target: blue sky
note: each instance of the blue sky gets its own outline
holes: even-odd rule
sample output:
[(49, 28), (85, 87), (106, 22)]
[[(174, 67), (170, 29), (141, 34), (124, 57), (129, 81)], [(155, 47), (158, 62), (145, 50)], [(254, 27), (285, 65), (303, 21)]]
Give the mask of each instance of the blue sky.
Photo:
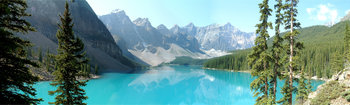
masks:
[[(133, 20), (139, 17), (144, 18), (148, 18), (154, 27), (156, 27), (160, 24), (163, 24), (170, 28), (176, 24), (180, 26), (185, 26), (191, 22), (198, 26), (206, 26), (214, 23), (221, 24), (225, 24), (229, 22), (234, 26), (246, 32), (254, 32), (256, 28), (254, 27), (258, 22), (259, 16), (259, 12), (258, 4), (263, 0), (87, 0), (97, 15), (102, 15), (107, 14), (116, 9), (123, 9), (132, 21)], [(330, 22), (336, 23), (344, 16), (346, 15), (346, 11), (350, 11), (350, 0), (299, 0), (298, 9), (299, 13), (297, 18), (301, 23), (302, 28), (314, 25), (323, 25)], [(270, 7), (273, 8), (274, 0), (270, 0)], [(274, 19), (274, 15), (271, 18), (272, 21)]]

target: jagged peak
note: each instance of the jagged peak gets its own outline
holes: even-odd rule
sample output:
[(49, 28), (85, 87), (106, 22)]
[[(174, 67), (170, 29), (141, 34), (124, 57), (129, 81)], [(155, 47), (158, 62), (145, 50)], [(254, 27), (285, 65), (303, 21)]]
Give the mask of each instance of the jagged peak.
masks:
[(134, 20), (133, 23), (139, 26), (142, 26), (151, 25), (151, 24), (148, 19), (149, 18), (138, 18)]
[(189, 24), (184, 27), (195, 27), (195, 26), (191, 21)]
[(175, 24), (171, 29), (171, 30), (175, 29), (179, 29), (180, 28), (179, 25)]
[(164, 24), (160, 24), (157, 28), (158, 29), (164, 29), (168, 30), (168, 29)]
[(230, 22), (228, 22), (223, 26), (232, 26)]
[(111, 12), (113, 14), (125, 14), (125, 11), (120, 9), (116, 9)]

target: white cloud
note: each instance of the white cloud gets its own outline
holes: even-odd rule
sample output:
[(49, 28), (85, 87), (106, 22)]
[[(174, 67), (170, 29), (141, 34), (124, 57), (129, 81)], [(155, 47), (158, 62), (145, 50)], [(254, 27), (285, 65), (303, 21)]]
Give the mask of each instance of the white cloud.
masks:
[(335, 7), (331, 4), (322, 4), (320, 5), (316, 8), (307, 8), (306, 10), (309, 15), (311, 19), (322, 21), (329, 21), (332, 23), (330, 24), (335, 24), (339, 19), (338, 14), (338, 10), (332, 7)]

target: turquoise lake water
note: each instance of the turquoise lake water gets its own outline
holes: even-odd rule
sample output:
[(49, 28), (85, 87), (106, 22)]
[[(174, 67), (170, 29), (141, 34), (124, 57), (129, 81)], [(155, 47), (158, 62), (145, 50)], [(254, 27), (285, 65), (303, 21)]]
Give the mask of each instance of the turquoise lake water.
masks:
[[(250, 83), (253, 79), (249, 73), (236, 72), (218, 71), (201, 69), (201, 66), (164, 66), (153, 68), (142, 73), (125, 74), (117, 73), (104, 73), (101, 78), (92, 80), (90, 80), (85, 88), (88, 98), (85, 102), (89, 104), (166, 104), (175, 104), (186, 105), (190, 104), (199, 105), (254, 105), (255, 100), (249, 87)], [(34, 87), (36, 88), (38, 93), (36, 97), (42, 98), (46, 101), (41, 102), (41, 104), (47, 104), (54, 101), (54, 96), (49, 96), (48, 92), (56, 89), (48, 84), (51, 82), (38, 82)], [(312, 80), (313, 91), (321, 84), (325, 82), (320, 81)], [(283, 83), (282, 81), (278, 81), (278, 86), (282, 87)], [(281, 94), (277, 94), (278, 98), (282, 98)]]

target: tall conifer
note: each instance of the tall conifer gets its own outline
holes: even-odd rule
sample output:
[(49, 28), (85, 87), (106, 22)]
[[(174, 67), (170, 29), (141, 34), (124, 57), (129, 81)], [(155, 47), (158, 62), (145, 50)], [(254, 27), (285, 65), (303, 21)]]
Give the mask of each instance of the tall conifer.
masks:
[(35, 31), (35, 29), (30, 25), (31, 24), (22, 18), (26, 17), (31, 15), (25, 12), (27, 8), (27, 4), (25, 0), (0, 0), (0, 104), (38, 104), (41, 99), (34, 98), (35, 94), (36, 96), (35, 90), (32, 86), (37, 80), (38, 82), (38, 77), (33, 76), (29, 70), (29, 66), (39, 67), (38, 65), (27, 58), (25, 48), (31, 46), (30, 42), (22, 39), (14, 35), (14, 33), (21, 33), (25, 34), (30, 31)]
[(284, 37), (288, 42), (289, 50), (288, 48), (287, 53), (289, 56), (288, 68), (289, 70), (289, 89), (286, 94), (290, 94), (287, 96), (289, 97), (288, 102), (291, 105), (292, 103), (292, 94), (295, 89), (294, 90), (293, 83), (293, 75), (294, 71), (298, 69), (298, 62), (296, 55), (297, 57), (298, 50), (300, 50), (303, 48), (303, 44), (299, 42), (296, 41), (298, 34), (299, 36), (299, 31), (295, 30), (295, 28), (300, 28), (300, 24), (301, 23), (297, 22), (296, 17), (298, 12), (296, 8), (299, 1), (300, 0), (285, 0), (285, 2), (284, 9), (285, 9), (284, 13), (284, 17), (285, 29), (290, 31)]
[[(350, 28), (348, 23), (350, 22), (347, 22), (345, 29), (344, 45), (344, 54), (345, 60), (344, 58), (345, 63), (349, 63), (350, 55)], [(345, 68), (347, 68), (346, 66)]]
[(276, 9), (276, 13), (275, 28), (275, 34), (273, 42), (272, 49), (273, 69), (272, 74), (273, 72), (272, 79), (271, 83), (272, 81), (273, 87), (271, 92), (273, 95), (273, 101), (277, 100), (276, 99), (277, 81), (277, 79), (280, 74), (280, 70), (283, 64), (281, 58), (283, 50), (283, 44), (282, 46), (283, 40), (283, 38), (281, 38), (280, 33), (280, 27), (283, 23), (283, 13), (282, 15), (283, 5), (282, 0), (276, 0), (277, 3), (274, 8)]
[(306, 78), (305, 80), (304, 70), (304, 66), (301, 70), (300, 77), (298, 80), (298, 87), (296, 97), (297, 102), (300, 104), (304, 103), (307, 99), (308, 98), (309, 90), (307, 84), (305, 82)]
[(56, 95), (55, 102), (50, 102), (50, 104), (62, 104), (66, 105), (87, 104), (82, 102), (87, 99), (86, 93), (81, 87), (86, 85), (87, 81), (79, 80), (78, 79), (79, 76), (85, 76), (81, 72), (81, 65), (87, 63), (87, 61), (85, 58), (84, 45), (82, 41), (78, 37), (74, 35), (73, 28), (72, 19), (70, 15), (68, 2), (66, 0), (65, 9), (63, 16), (60, 15), (61, 24), (59, 24), (59, 29), (56, 35), (58, 39), (58, 55), (55, 56), (57, 67), (53, 74), (56, 76), (54, 80), (51, 85), (58, 88), (54, 91), (49, 91), (49, 95)]
[(271, 16), (271, 10), (268, 5), (268, 0), (263, 0), (263, 2), (259, 4), (260, 12), (260, 17), (259, 21), (262, 23), (256, 25), (257, 28), (256, 33), (260, 35), (255, 39), (255, 47), (254, 45), (253, 50), (251, 53), (248, 57), (249, 64), (252, 68), (253, 71), (251, 72), (252, 76), (257, 77), (250, 85), (250, 87), (254, 92), (254, 97), (258, 97), (256, 100), (256, 104), (272, 103), (271, 102), (271, 100), (268, 94), (269, 94), (269, 82), (268, 78), (270, 74), (269, 69), (269, 63), (271, 59), (271, 58), (268, 51), (267, 40), (269, 37), (268, 31), (267, 30), (268, 28), (272, 28), (272, 23), (268, 21), (268, 17)]

